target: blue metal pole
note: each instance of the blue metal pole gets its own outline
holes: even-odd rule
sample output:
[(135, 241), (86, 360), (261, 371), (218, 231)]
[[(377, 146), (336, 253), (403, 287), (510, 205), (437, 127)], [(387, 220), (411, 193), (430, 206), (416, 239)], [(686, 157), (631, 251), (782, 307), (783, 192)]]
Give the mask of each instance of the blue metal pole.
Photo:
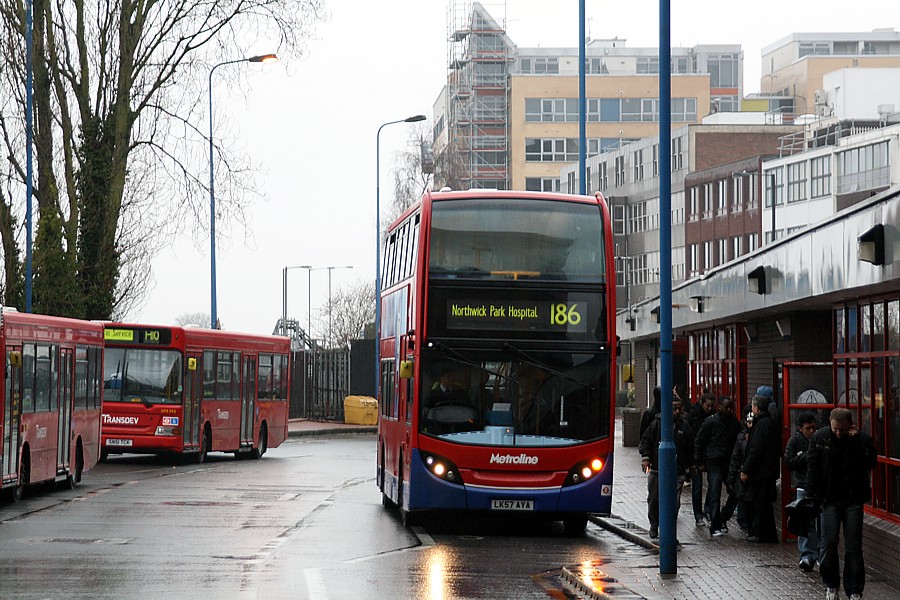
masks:
[(32, 313), (32, 247), (33, 215), (32, 205), (33, 183), (33, 29), (32, 0), (27, 0), (26, 5), (26, 120), (25, 126), (26, 130), (26, 263), (25, 286), (25, 313)]
[(579, 192), (582, 196), (587, 194), (586, 169), (587, 142), (586, 135), (586, 75), (585, 71), (586, 51), (585, 0), (579, 0), (579, 119)]
[(661, 441), (659, 451), (660, 545), (660, 574), (677, 574), (676, 509), (675, 505), (676, 479), (676, 453), (673, 438), (672, 397), (672, 302), (671, 245), (671, 170), (672, 166), (671, 95), (670, 0), (660, 0), (659, 5), (659, 111), (660, 175), (659, 179), (660, 201), (660, 343), (661, 407)]

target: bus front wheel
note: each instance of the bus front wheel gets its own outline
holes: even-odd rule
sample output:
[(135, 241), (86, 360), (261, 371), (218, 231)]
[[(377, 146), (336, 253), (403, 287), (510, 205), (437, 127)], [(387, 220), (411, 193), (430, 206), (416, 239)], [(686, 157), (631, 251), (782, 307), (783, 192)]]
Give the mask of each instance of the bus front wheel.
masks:
[(586, 515), (578, 515), (564, 518), (563, 523), (565, 533), (570, 536), (581, 536), (585, 534), (586, 527), (588, 519)]

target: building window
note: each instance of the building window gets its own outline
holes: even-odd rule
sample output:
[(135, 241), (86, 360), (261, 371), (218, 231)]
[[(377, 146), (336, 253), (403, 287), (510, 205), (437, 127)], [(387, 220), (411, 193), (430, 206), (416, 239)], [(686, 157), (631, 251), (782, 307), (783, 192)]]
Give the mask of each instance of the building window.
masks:
[(717, 95), (710, 97), (711, 109), (712, 112), (740, 112), (740, 99), (735, 95)]
[(689, 188), (689, 197), (688, 220), (691, 221), (695, 221), (699, 219), (700, 212), (699, 195), (699, 186), (696, 186)]
[(737, 54), (709, 54), (707, 60), (707, 69), (710, 76), (710, 88), (731, 88), (739, 86), (739, 59)]
[(652, 177), (655, 177), (659, 175), (659, 143), (652, 144)]
[(841, 152), (837, 156), (837, 193), (842, 194), (873, 189), (890, 185), (890, 169), (888, 147), (888, 142), (886, 141)]
[(817, 198), (831, 195), (831, 156), (827, 155), (810, 160), (811, 190), (811, 198)]
[(732, 191), (731, 212), (740, 212), (743, 204), (743, 196), (745, 187), (744, 183), (747, 177), (742, 176), (732, 177), (733, 187)]
[(627, 206), (623, 204), (613, 205), (613, 231), (614, 235), (623, 236), (627, 234), (626, 227), (626, 212)]
[(698, 244), (690, 244), (690, 263), (689, 268), (690, 276), (693, 277), (701, 273), (699, 262), (698, 249)]
[(673, 98), (671, 101), (671, 118), (672, 122), (693, 122), (697, 120), (697, 102), (696, 98)]
[(614, 172), (615, 170), (615, 186), (620, 187), (626, 183), (626, 171), (625, 156), (616, 156), (615, 159)]
[(560, 180), (557, 178), (533, 178), (527, 177), (525, 181), (525, 187), (526, 191), (553, 192), (560, 192)]
[(752, 252), (756, 250), (760, 247), (759, 244), (759, 234), (754, 233), (747, 235), (747, 251), (748, 253)]
[(717, 265), (721, 265), (728, 261), (727, 250), (727, 239), (721, 238), (716, 240), (717, 252)]
[(766, 192), (764, 200), (764, 207), (769, 208), (772, 206), (772, 201), (774, 196), (776, 206), (784, 204), (783, 189), (783, 168), (777, 168), (765, 172), (764, 176), (765, 182), (765, 188)]
[(718, 198), (718, 206), (717, 211), (719, 215), (726, 215), (728, 211), (728, 202), (727, 193), (728, 189), (727, 180), (722, 179), (717, 181), (716, 182), (716, 186)]
[(713, 259), (713, 244), (711, 240), (703, 242), (703, 270), (706, 271), (714, 266)]
[(672, 158), (671, 163), (671, 169), (673, 172), (683, 168), (683, 136), (672, 138), (671, 143)]
[(787, 165), (787, 200), (789, 203), (802, 201), (807, 199), (806, 161), (799, 162)]
[(637, 57), (636, 66), (636, 74), (655, 74), (659, 73), (659, 56), (653, 56), (651, 57)]
[(531, 60), (533, 60), (534, 74), (558, 74), (559, 72), (558, 57), (536, 57)]
[(703, 202), (702, 219), (711, 219), (713, 215), (714, 193), (713, 182), (708, 182), (703, 185), (703, 193), (702, 200)]
[(644, 177), (643, 149), (639, 149), (632, 152), (633, 177), (633, 181), (636, 182), (642, 181)]
[(600, 162), (598, 165), (598, 189), (601, 191), (606, 191), (608, 188), (608, 171), (606, 162)]
[(741, 248), (741, 243), (742, 241), (741, 236), (735, 236), (731, 238), (732, 245), (731, 252), (731, 259), (733, 260), (737, 258), (742, 255)]

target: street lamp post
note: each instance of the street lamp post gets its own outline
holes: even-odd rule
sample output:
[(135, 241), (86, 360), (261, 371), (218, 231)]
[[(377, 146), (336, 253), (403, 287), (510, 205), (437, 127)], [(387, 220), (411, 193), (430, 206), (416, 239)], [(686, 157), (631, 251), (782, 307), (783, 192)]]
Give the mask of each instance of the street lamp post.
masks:
[(418, 122), (426, 119), (425, 115), (415, 115), (404, 119), (387, 122), (378, 127), (376, 138), (376, 260), (375, 269), (376, 279), (375, 300), (376, 304), (375, 325), (375, 392), (376, 398), (380, 398), (380, 340), (381, 306), (380, 302), (381, 286), (380, 247), (380, 135), (383, 128), (393, 124)]
[(331, 266), (325, 267), (328, 271), (328, 339), (329, 343), (333, 345), (332, 330), (332, 272), (335, 269), (352, 269), (352, 266), (348, 265), (349, 266)]
[(211, 283), (211, 329), (217, 329), (216, 268), (215, 213), (214, 174), (213, 119), (212, 86), (212, 77), (215, 70), (221, 66), (243, 62), (270, 63), (278, 60), (276, 54), (266, 54), (251, 57), (225, 61), (216, 64), (210, 69), (208, 80), (209, 120), (209, 169), (210, 213)]

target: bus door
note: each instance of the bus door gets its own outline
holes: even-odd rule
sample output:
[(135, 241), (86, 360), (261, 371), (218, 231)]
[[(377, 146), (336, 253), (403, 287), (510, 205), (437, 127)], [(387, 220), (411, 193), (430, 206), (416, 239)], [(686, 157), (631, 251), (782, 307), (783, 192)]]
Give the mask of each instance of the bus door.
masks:
[(4, 479), (17, 473), (19, 459), (20, 439), (20, 415), (22, 380), (22, 346), (11, 347), (7, 348), (6, 359), (6, 379), (3, 421), (3, 468), (2, 475)]
[(203, 369), (201, 353), (187, 353), (186, 393), (184, 395), (184, 404), (182, 418), (183, 439), (185, 448), (199, 448), (200, 442), (200, 421), (201, 403), (203, 395)]
[(254, 441), (254, 424), (257, 372), (256, 356), (246, 356), (244, 359), (243, 380), (243, 384), (241, 403), (241, 425), (240, 440), (242, 445), (252, 445)]
[(73, 356), (72, 349), (62, 348), (60, 352), (59, 375), (59, 408), (58, 413), (57, 474), (65, 474), (69, 466), (69, 462), (73, 423), (72, 364)]
[[(817, 428), (828, 425), (830, 412), (835, 407), (834, 374), (833, 362), (784, 362), (781, 366), (782, 383), (781, 396), (778, 403), (782, 408), (781, 415), (781, 426), (782, 430), (781, 449), (785, 448), (787, 441), (796, 429), (796, 418), (802, 412), (811, 412), (815, 414)], [(782, 460), (782, 507), (794, 500), (795, 487), (792, 475), (786, 464)], [(795, 537), (788, 532), (786, 511), (782, 511), (782, 529), (786, 541)]]

